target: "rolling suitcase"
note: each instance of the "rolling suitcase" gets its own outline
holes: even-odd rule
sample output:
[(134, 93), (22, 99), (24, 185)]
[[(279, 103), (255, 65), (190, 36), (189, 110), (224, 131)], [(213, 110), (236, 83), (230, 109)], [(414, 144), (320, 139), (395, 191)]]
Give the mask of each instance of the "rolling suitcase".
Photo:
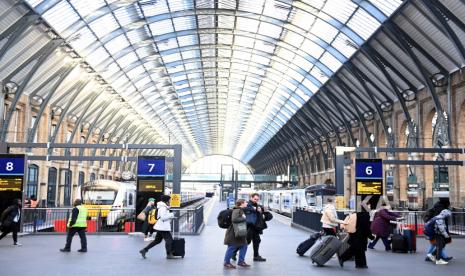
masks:
[(180, 237), (179, 231), (177, 232), (174, 231), (174, 220), (173, 218), (173, 223), (172, 230), (173, 228), (172, 234), (173, 238), (172, 245), (172, 254), (175, 256), (184, 258), (185, 254), (185, 239)]
[(320, 239), (315, 242), (310, 251), (310, 255), (312, 262), (317, 264), (318, 266), (322, 266), (338, 251), (342, 244), (342, 242), (335, 236), (324, 236)]
[(302, 256), (314, 245), (318, 238), (319, 238), (323, 235), (319, 232), (311, 235), (310, 238), (300, 243), (296, 250), (296, 253), (300, 256)]
[(407, 242), (405, 238), (402, 234), (398, 233), (397, 233), (392, 236), (392, 242), (391, 249), (392, 247), (392, 252), (397, 253), (407, 253), (408, 251), (407, 246)]
[(338, 232), (338, 237), (341, 242), (341, 245), (337, 253), (338, 255), (339, 256), (340, 256), (346, 252), (344, 251), (347, 251), (349, 247), (350, 246), (348, 242), (349, 238), (349, 233), (344, 232), (340, 232), (339, 234)]
[(408, 228), (404, 228), (403, 230), (403, 234), (406, 244), (406, 248), (409, 253), (416, 253), (416, 235), (415, 230), (413, 230)]

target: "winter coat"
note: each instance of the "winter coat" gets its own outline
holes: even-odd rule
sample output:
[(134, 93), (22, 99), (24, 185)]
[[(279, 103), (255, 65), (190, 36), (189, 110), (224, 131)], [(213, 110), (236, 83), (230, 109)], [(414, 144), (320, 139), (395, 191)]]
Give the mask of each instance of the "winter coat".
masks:
[(171, 221), (174, 217), (174, 214), (169, 211), (169, 207), (163, 202), (161, 201), (157, 203), (157, 210), (158, 208), (157, 215), (157, 221), (155, 225), (154, 224), (154, 229), (158, 231), (171, 231)]
[(238, 238), (235, 237), (234, 229), (232, 224), (246, 221), (246, 217), (243, 209), (236, 207), (233, 210), (231, 218), (232, 223), (231, 225), (227, 230), (225, 234), (224, 243), (226, 245), (232, 245), (239, 246), (246, 245), (247, 241), (246, 237), (242, 237)]
[[(19, 226), (21, 218), (21, 213), (18, 205), (12, 205), (3, 211), (3, 212), (0, 217), (0, 221), (2, 225), (2, 229), (5, 228), (5, 230), (12, 227)], [(14, 219), (18, 214), (19, 213), (20, 215), (19, 219), (15, 224)]]
[(353, 250), (360, 251), (366, 251), (368, 243), (368, 238), (372, 239), (374, 238), (370, 230), (370, 216), (368, 212), (357, 212), (356, 228), (356, 232), (349, 234), (349, 238), (348, 242), (350, 246)]
[(371, 232), (375, 235), (376, 235), (380, 237), (388, 237), (390, 233), (390, 222), (391, 220), (395, 221), (396, 219), (400, 217), (400, 216), (387, 210), (388, 209), (382, 209), (377, 212), (371, 225)]
[(322, 214), (321, 221), (323, 229), (324, 228), (332, 228), (337, 227), (339, 223), (340, 224), (344, 223), (344, 221), (339, 219), (338, 218), (337, 214), (336, 209), (332, 204), (327, 204), (324, 208)]
[(440, 214), (434, 217), (435, 221), (435, 231), (437, 235), (440, 235), (444, 237), (444, 238), (448, 238), (450, 237), (448, 229), (446, 222), (447, 219), (450, 215), (451, 214), (449, 210), (448, 209), (444, 209), (444, 210), (440, 212)]

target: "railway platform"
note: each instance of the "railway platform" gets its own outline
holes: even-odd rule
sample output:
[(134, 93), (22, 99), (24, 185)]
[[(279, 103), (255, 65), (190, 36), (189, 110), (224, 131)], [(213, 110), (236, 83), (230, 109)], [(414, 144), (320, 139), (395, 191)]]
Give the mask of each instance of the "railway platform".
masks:
[(128, 235), (88, 235), (88, 252), (84, 254), (76, 251), (79, 247), (79, 239), (74, 239), (71, 253), (62, 253), (58, 250), (64, 246), (65, 236), (58, 234), (29, 235), (20, 238), (21, 247), (11, 247), (11, 236), (0, 241), (0, 264), (2, 276), (26, 275), (32, 272), (36, 275), (146, 275), (150, 274), (167, 275), (323, 275), (406, 275), (414, 271), (416, 275), (463, 275), (465, 239), (455, 239), (447, 249), (449, 255), (455, 257), (448, 265), (436, 265), (424, 261), (426, 241), (419, 237), (417, 254), (395, 254), (381, 249), (367, 251), (368, 269), (362, 271), (354, 269), (354, 263), (348, 262), (340, 269), (336, 258), (329, 261), (325, 267), (317, 267), (312, 265), (309, 257), (298, 257), (294, 250), (300, 242), (308, 237), (308, 232), (290, 227), (290, 219), (276, 214), (262, 237), (260, 253), (268, 262), (258, 263), (252, 261), (252, 248), (248, 251), (246, 261), (252, 265), (248, 269), (224, 270), (222, 264), (225, 248), (223, 244), (224, 230), (218, 228), (216, 221), (217, 213), (224, 207), (224, 203), (213, 202), (205, 211), (205, 227), (200, 236), (183, 236), (186, 240), (186, 255), (184, 259), (174, 260), (165, 259), (164, 245), (153, 248), (147, 255), (147, 259), (143, 259), (138, 252), (145, 244), (142, 238)]

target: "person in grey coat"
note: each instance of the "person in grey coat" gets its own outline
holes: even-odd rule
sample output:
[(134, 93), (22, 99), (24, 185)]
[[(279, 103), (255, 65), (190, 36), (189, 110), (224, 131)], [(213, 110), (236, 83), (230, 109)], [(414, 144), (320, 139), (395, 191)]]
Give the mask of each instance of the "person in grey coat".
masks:
[(246, 223), (246, 217), (243, 209), (247, 207), (247, 202), (243, 199), (239, 199), (236, 203), (232, 213), (231, 220), (231, 225), (227, 230), (225, 234), (224, 244), (228, 246), (225, 254), (224, 263), (224, 267), (228, 269), (234, 269), (237, 267), (231, 264), (231, 259), (236, 250), (239, 250), (239, 257), (238, 266), (245, 267), (251, 266), (245, 262), (245, 257), (247, 250), (247, 239), (246, 235), (238, 237), (234, 231), (234, 224), (241, 223)]

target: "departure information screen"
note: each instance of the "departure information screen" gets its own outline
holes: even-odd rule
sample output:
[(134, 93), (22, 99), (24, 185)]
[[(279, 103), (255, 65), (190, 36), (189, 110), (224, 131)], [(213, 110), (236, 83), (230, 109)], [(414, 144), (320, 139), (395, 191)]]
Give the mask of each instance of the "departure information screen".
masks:
[(164, 180), (162, 179), (139, 179), (138, 182), (138, 191), (141, 192), (150, 192), (163, 193), (164, 191)]
[(0, 191), (14, 191), (21, 192), (22, 188), (23, 179), (21, 178), (4, 177), (0, 177)]
[(359, 195), (382, 195), (383, 191), (382, 181), (369, 181), (366, 180), (362, 181), (356, 181), (357, 186), (356, 187), (356, 193)]

